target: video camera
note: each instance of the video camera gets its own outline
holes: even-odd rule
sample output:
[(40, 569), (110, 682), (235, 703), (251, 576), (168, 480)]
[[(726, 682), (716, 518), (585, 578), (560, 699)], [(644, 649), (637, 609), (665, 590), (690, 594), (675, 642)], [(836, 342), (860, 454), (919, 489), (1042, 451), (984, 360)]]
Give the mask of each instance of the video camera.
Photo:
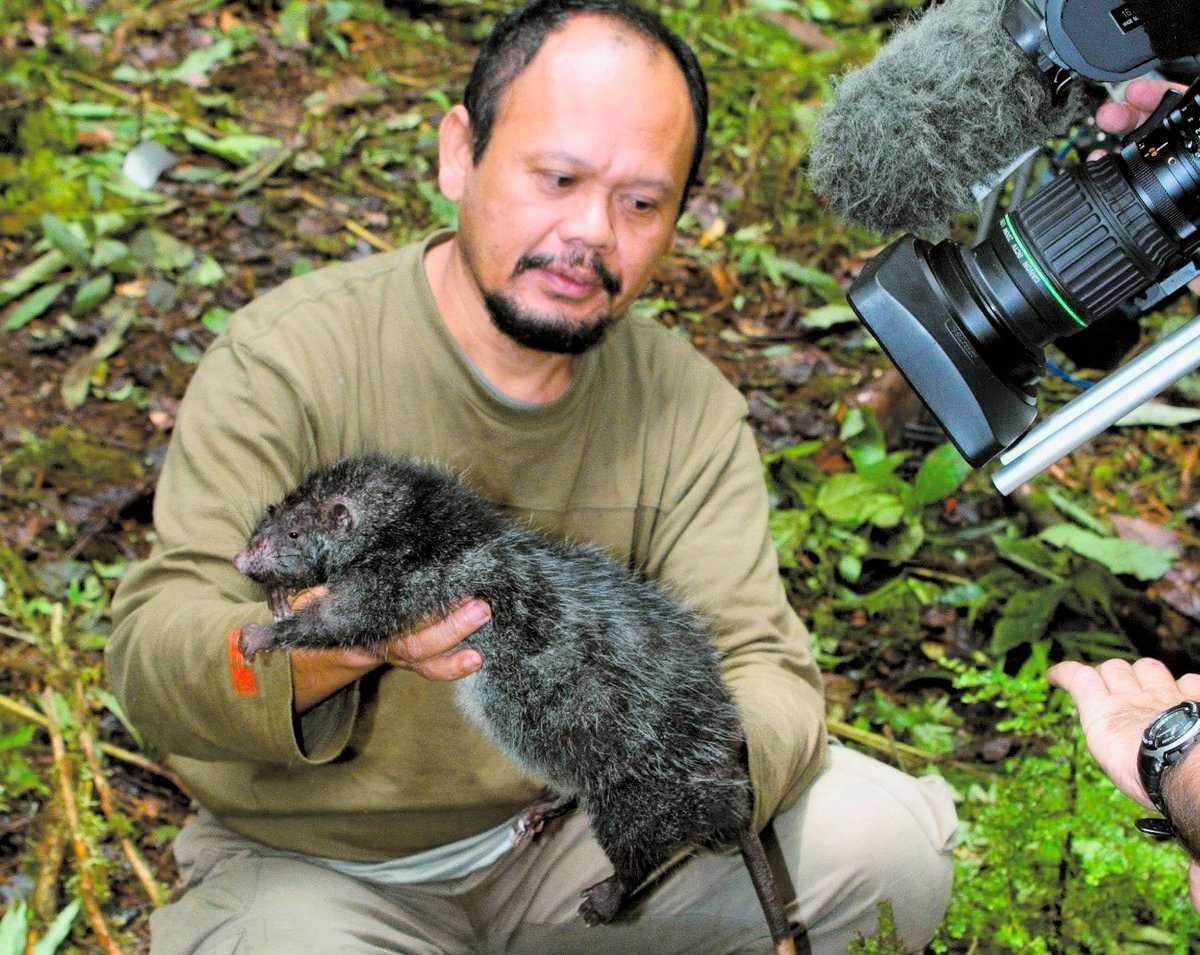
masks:
[[(969, 250), (947, 240), (936, 245), (907, 234), (871, 260), (849, 291), (849, 303), (971, 464), (979, 466), (1012, 445), (993, 481), (1006, 494), (1200, 364), (1200, 318), (1192, 322), (1067, 405), (1015, 445), (1036, 418), (1036, 383), (1045, 368), (1044, 346), (1119, 311), (1136, 318), (1195, 277), (1200, 249), (1200, 83), (1198, 79), (1184, 92), (1169, 92), (1151, 117), (1123, 140), (1117, 151), (1063, 173), (1000, 218), (981, 242)], [(1059, 93), (1077, 78), (1118, 83), (1200, 51), (1200, 5), (1165, 0), (1118, 3), (1112, 0), (1007, 0), (1003, 28), (1051, 87)]]

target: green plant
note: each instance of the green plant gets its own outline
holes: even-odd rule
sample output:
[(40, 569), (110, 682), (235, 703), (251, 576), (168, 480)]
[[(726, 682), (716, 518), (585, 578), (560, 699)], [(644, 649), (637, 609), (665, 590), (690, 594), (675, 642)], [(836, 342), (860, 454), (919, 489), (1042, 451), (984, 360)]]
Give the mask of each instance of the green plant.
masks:
[(933, 945), (939, 953), (983, 946), (983, 950), (1021, 952), (1188, 952), (1200, 928), (1200, 918), (1187, 899), (1185, 859), (1177, 845), (1150, 843), (1132, 827), (1141, 809), (1117, 790), (1089, 756), (1073, 709), (1064, 693), (1052, 692), (1044, 677), (1050, 643), (1040, 641), (1015, 675), (997, 664), (945, 661), (964, 704), (996, 713), (995, 729), (1021, 739), (1021, 753), (1006, 760), (996, 782), (961, 781), (959, 842), (955, 849), (956, 887), (949, 911)]

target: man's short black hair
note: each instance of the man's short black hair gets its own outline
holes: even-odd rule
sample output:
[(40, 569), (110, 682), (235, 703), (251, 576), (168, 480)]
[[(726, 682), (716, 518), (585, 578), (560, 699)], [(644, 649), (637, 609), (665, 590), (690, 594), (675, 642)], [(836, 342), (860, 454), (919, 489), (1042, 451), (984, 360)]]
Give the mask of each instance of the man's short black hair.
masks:
[(669, 51), (682, 71), (687, 85), (696, 131), (690, 167), (681, 200), (680, 212), (696, 179), (704, 150), (708, 108), (708, 95), (704, 74), (691, 48), (665, 25), (658, 15), (625, 0), (535, 0), (503, 16), (490, 34), (476, 60), (464, 96), (464, 105), (470, 117), (473, 161), (478, 164), (490, 140), (499, 101), (511, 83), (533, 60), (548, 35), (561, 27), (573, 16), (591, 14), (611, 18)]

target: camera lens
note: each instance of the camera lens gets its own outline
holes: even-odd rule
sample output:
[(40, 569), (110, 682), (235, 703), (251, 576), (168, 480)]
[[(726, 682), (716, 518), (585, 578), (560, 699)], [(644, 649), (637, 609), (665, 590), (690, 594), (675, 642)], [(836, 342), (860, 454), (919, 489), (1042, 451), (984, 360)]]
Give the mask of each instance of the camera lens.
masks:
[(848, 294), (850, 303), (970, 463), (979, 465), (1018, 439), (1037, 413), (1034, 387), (1045, 366), (1043, 347), (1121, 309), (1183, 265), (1200, 244), (1200, 90), (1199, 81), (1183, 96), (1171, 93), (1157, 112), (1118, 153), (1084, 165), (1056, 178), (997, 223), (981, 243), (969, 251), (947, 241), (935, 246), (907, 236), (870, 261)]

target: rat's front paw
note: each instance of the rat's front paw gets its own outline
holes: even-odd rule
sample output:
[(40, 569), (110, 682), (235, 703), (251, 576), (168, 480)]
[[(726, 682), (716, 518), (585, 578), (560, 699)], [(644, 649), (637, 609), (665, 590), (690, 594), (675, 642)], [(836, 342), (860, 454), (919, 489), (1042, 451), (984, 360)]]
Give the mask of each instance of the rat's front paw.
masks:
[(248, 662), (253, 660), (256, 654), (261, 651), (274, 649), (274, 641), (271, 628), (260, 624), (247, 624), (242, 626), (239, 641), (239, 647), (243, 656)]

